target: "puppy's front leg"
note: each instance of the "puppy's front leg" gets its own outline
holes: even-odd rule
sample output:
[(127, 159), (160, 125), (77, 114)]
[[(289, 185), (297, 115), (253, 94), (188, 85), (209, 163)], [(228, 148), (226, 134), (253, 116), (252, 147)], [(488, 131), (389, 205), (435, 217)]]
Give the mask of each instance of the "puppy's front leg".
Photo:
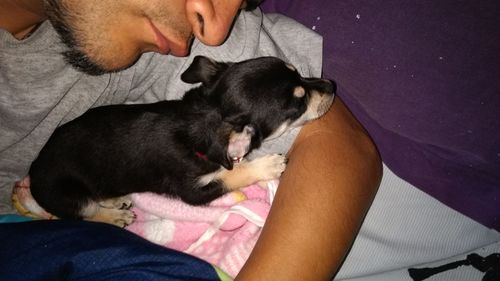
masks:
[(260, 181), (270, 180), (278, 178), (282, 174), (286, 167), (286, 157), (278, 154), (271, 154), (253, 160), (249, 162), (246, 161), (236, 164), (232, 170), (227, 170), (223, 169), (217, 177), (222, 181), (227, 191), (232, 191)]

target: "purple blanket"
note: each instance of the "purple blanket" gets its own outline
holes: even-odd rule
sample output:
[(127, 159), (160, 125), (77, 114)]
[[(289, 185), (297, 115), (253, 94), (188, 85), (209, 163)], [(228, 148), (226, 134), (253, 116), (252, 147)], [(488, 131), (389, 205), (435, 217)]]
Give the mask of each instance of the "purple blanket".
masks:
[(340, 96), (369, 132), (377, 145), (384, 161), (396, 174), (451, 207), (489, 227), (500, 231), (500, 6), (496, 0), (479, 1), (469, 0), (420, 1), (398, 0), (377, 1), (365, 0), (356, 1), (342, 0), (266, 0), (263, 6), (264, 11), (282, 13), (296, 19), (324, 36), (324, 76), (336, 80)]

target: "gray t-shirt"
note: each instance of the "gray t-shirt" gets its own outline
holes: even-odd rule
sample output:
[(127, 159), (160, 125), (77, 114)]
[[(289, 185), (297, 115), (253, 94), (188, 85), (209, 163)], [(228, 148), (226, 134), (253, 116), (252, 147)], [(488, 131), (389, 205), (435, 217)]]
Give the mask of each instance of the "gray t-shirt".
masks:
[[(187, 67), (195, 55), (205, 55), (217, 60), (230, 61), (237, 61), (260, 56), (277, 56), (295, 65), (302, 75), (319, 77), (321, 73), (322, 47), (322, 38), (309, 29), (288, 18), (278, 15), (263, 15), (259, 10), (251, 12), (242, 12), (237, 19), (230, 36), (223, 45), (216, 47), (208, 47), (195, 40), (190, 57), (180, 58), (150, 53), (144, 54), (134, 66), (121, 72), (99, 76), (90, 76), (77, 71), (65, 63), (61, 53), (65, 48), (49, 22), (43, 23), (34, 34), (22, 41), (17, 40), (7, 31), (0, 29), (0, 214), (13, 212), (10, 196), (14, 183), (27, 175), (30, 164), (55, 129), (60, 125), (80, 115), (92, 107), (109, 104), (126, 103), (148, 103), (160, 100), (181, 98), (183, 94), (191, 86), (180, 81), (180, 75)], [(286, 152), (297, 134), (296, 130), (279, 139), (266, 143), (256, 154), (274, 152)]]

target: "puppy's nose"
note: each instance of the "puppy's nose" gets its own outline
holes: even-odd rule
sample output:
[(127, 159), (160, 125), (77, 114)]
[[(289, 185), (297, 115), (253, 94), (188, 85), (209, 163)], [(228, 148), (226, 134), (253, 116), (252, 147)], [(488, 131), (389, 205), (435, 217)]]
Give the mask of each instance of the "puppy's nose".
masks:
[(335, 82), (332, 81), (327, 79), (319, 79), (320, 81), (318, 84), (318, 85), (317, 89), (320, 94), (325, 94), (330, 95), (335, 93), (336, 91), (336, 86)]
[(331, 94), (336, 93), (336, 89), (337, 87), (335, 82), (330, 80), (325, 79), (321, 79), (325, 82), (325, 87), (324, 92), (327, 93)]

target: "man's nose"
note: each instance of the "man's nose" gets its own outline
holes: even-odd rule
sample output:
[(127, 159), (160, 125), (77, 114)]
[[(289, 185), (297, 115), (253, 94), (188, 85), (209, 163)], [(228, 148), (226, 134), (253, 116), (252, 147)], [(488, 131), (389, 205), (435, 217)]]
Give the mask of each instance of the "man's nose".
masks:
[(197, 39), (206, 45), (215, 46), (222, 44), (227, 37), (235, 17), (242, 3), (242, 0), (186, 0), (186, 9), (187, 17), (193, 29), (193, 32)]

